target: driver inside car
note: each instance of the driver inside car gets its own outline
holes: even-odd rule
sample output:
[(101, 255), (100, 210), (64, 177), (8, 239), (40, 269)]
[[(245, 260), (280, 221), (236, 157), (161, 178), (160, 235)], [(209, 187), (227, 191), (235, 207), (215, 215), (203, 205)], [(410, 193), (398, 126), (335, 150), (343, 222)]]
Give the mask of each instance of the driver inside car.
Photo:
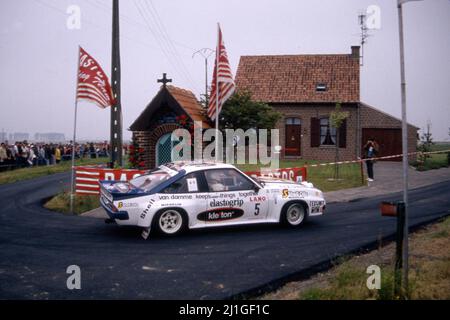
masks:
[(219, 191), (226, 191), (227, 188), (225, 186), (222, 182), (225, 175), (221, 172), (215, 171), (209, 172), (208, 183), (211, 190), (216, 192)]

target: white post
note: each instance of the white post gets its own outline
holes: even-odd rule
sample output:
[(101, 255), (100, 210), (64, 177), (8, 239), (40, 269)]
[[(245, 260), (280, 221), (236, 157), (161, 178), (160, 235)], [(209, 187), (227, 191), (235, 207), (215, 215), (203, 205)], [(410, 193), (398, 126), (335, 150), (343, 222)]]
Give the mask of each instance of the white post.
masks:
[(403, 158), (402, 156), (403, 164), (403, 200), (405, 208), (405, 216), (403, 246), (402, 255), (403, 253), (403, 286), (406, 294), (408, 289), (408, 274), (409, 270), (408, 259), (408, 234), (409, 230), (408, 223), (408, 169), (408, 130), (406, 116), (406, 82), (405, 77), (404, 54), (403, 22), (402, 11), (402, 1), (398, 1), (399, 38), (400, 48), (400, 58), (401, 80), (401, 102), (402, 124), (402, 148)]
[(79, 46), (79, 49), (77, 59), (77, 70), (76, 77), (77, 75), (76, 86), (75, 102), (74, 121), (73, 143), (72, 149), (71, 174), (71, 183), (70, 204), (70, 212), (73, 213), (74, 188), (75, 183), (74, 178), (75, 180), (74, 166), (75, 168), (75, 149), (76, 135), (77, 113), (78, 104), (77, 95), (78, 84), (79, 70), (80, 53), (81, 51)]
[(217, 35), (218, 40), (216, 50), (216, 102), (215, 123), (216, 131), (216, 135), (215, 154), (216, 162), (218, 162), (219, 158), (219, 140), (218, 142), (219, 136), (219, 95), (220, 91), (218, 78), (219, 78), (218, 70), (219, 70), (220, 47), (220, 28), (219, 23), (217, 24), (218, 30), (218, 37)]

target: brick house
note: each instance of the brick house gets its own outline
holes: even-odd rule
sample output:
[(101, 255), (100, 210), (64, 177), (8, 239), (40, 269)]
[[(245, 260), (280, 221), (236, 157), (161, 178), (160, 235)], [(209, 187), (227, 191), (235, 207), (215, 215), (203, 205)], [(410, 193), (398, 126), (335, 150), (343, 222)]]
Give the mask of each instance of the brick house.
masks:
[[(394, 117), (360, 101), (360, 78), (359, 47), (351, 47), (351, 54), (294, 55), (241, 56), (236, 76), (237, 89), (250, 91), (254, 100), (267, 103), (283, 114), (276, 126), (279, 130), (282, 158), (299, 158), (324, 161), (331, 161), (335, 159), (336, 130), (330, 126), (329, 117), (337, 102), (341, 103), (342, 111), (348, 111), (349, 115), (339, 131), (340, 160), (352, 160), (361, 155), (363, 145), (368, 138), (374, 137), (380, 145), (380, 156), (402, 153), (401, 130), (401, 121)], [(408, 152), (416, 151), (418, 128), (408, 124)]]
[(133, 137), (140, 147), (144, 149), (143, 158), (145, 164), (144, 169), (153, 168), (163, 163), (171, 161), (171, 151), (173, 147), (173, 143), (170, 138), (171, 133), (178, 128), (186, 128), (191, 125), (194, 121), (202, 121), (204, 130), (210, 127), (201, 106), (191, 91), (172, 86), (166, 86), (164, 83), (156, 95), (130, 127)]

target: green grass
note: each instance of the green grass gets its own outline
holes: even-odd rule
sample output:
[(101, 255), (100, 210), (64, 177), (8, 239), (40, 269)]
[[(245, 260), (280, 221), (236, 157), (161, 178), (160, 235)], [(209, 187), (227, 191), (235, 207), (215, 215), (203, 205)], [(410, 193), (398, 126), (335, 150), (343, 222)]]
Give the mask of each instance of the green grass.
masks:
[[(74, 201), (74, 213), (77, 214), (83, 213), (97, 208), (100, 206), (99, 199), (98, 195), (82, 195), (76, 196), (75, 194)], [(49, 200), (44, 206), (46, 208), (50, 210), (55, 211), (62, 213), (70, 213), (70, 193), (62, 192)]]
[(311, 286), (298, 292), (298, 298), (304, 300), (360, 300), (364, 299), (395, 300), (407, 297), (411, 299), (450, 299), (450, 284), (449, 280), (450, 274), (450, 257), (448, 251), (441, 249), (450, 245), (450, 218), (446, 218), (444, 221), (412, 236), (410, 247), (410, 264), (409, 287), (408, 293), (401, 293), (398, 297), (394, 292), (394, 278), (395, 274), (393, 260), (389, 263), (380, 263), (381, 273), (381, 286), (379, 290), (369, 290), (366, 285), (367, 276), (366, 267), (373, 263), (372, 258), (366, 260), (364, 256), (353, 257), (338, 264), (330, 271), (332, 275), (326, 282), (319, 285)]
[[(307, 180), (312, 183), (318, 188), (325, 192), (342, 189), (358, 187), (366, 184), (361, 177), (361, 169), (360, 164), (356, 163), (357, 164), (347, 164), (339, 166), (339, 178), (335, 180), (335, 166), (331, 165), (327, 166), (313, 167), (307, 167)], [(318, 163), (317, 161), (293, 160), (280, 160), (280, 168), (299, 167), (306, 166)], [(243, 171), (260, 171), (260, 166), (255, 164), (247, 164), (245, 165), (236, 165)]]
[(436, 143), (431, 146), (431, 151), (437, 151), (450, 150), (450, 143)]
[[(418, 171), (425, 171), (430, 170), (437, 169), (449, 166), (449, 157), (447, 153), (439, 153), (437, 154), (431, 154), (423, 159), (418, 158), (418, 160), (413, 163), (413, 166), (417, 168)], [(431, 151), (437, 151), (450, 150), (450, 144), (444, 143), (439, 143), (431, 146)]]
[[(11, 183), (19, 181), (31, 179), (52, 174), (70, 171), (71, 169), (71, 161), (64, 161), (59, 164), (48, 166), (39, 166), (19, 169), (1, 172), (0, 173), (0, 184), (4, 184)], [(107, 162), (109, 158), (100, 158), (92, 159), (82, 159), (76, 160), (76, 165), (84, 165), (103, 164)]]

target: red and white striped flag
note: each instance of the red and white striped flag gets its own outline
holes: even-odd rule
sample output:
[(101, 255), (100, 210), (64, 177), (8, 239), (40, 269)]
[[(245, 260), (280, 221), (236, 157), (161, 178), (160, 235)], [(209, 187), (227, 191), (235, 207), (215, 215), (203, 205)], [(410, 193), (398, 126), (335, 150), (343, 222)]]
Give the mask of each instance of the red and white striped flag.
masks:
[(213, 121), (216, 117), (216, 105), (218, 110), (218, 113), (220, 113), (222, 106), (229, 97), (233, 94), (235, 89), (235, 85), (228, 58), (226, 52), (222, 36), (222, 33), (218, 25), (218, 44), (216, 50), (216, 56), (215, 65), (213, 73), (212, 83), (211, 88), (211, 94), (209, 100), (208, 115)]
[(110, 83), (106, 74), (96, 60), (87, 53), (84, 49), (80, 47), (79, 54), (79, 65), (77, 87), (77, 100), (85, 100), (94, 103), (101, 108), (105, 108), (114, 104), (114, 100)]

